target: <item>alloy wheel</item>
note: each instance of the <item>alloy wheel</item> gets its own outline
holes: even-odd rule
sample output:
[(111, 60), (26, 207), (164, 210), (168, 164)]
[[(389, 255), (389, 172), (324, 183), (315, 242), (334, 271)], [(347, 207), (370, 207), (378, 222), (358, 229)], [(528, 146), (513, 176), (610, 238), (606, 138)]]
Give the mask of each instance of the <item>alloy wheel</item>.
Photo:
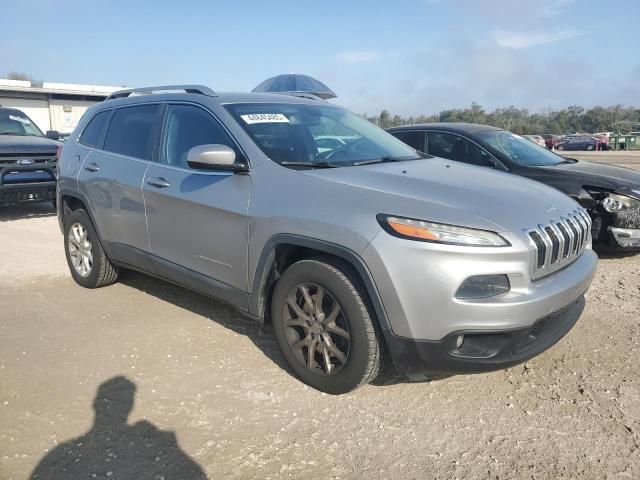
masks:
[(289, 291), (283, 313), (283, 322), (287, 341), (296, 358), (309, 370), (319, 375), (332, 375), (338, 372), (344, 367), (348, 360), (350, 348), (350, 335), (347, 321), (340, 305), (331, 293), (319, 285), (311, 283), (304, 283), (296, 286)]
[(93, 268), (93, 250), (92, 245), (88, 237), (87, 229), (80, 223), (76, 222), (71, 225), (68, 237), (68, 246), (71, 262), (76, 272), (83, 277), (87, 277), (91, 272)]

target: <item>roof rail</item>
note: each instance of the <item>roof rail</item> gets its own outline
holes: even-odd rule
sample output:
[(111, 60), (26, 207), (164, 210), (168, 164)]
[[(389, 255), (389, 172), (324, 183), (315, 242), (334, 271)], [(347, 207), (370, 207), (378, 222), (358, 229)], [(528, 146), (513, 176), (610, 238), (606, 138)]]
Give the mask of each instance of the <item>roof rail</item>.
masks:
[(187, 93), (194, 93), (214, 97), (218, 95), (210, 88), (202, 85), (167, 85), (165, 86), (159, 86), (136, 88), (125, 89), (114, 92), (109, 95), (106, 100), (121, 98), (125, 98), (133, 94), (153, 94), (154, 92), (182, 90)]

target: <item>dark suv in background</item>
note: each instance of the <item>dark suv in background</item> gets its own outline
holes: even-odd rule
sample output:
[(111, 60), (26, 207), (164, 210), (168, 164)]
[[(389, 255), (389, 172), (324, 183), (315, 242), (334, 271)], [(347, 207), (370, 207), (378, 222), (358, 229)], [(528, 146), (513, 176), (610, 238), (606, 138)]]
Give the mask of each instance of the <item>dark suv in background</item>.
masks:
[(62, 143), (56, 140), (57, 132), (47, 132), (47, 137), (26, 114), (19, 110), (0, 106), (0, 206), (26, 202), (35, 202), (50, 201), (55, 203), (56, 187), (56, 165), (61, 149)]

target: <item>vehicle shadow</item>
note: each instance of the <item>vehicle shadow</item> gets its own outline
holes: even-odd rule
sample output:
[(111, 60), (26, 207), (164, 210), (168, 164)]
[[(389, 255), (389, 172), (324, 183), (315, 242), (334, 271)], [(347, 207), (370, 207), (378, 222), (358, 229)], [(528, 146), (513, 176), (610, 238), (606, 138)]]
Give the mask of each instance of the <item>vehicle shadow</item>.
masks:
[(41, 203), (33, 203), (4, 206), (0, 206), (0, 222), (4, 222), (22, 219), (48, 217), (56, 215), (56, 210), (50, 202), (43, 202)]
[(621, 259), (635, 256), (640, 254), (640, 249), (632, 251), (621, 251), (613, 249), (607, 250), (600, 249), (596, 251), (599, 260), (611, 259), (615, 260), (616, 259)]
[[(278, 347), (272, 327), (269, 323), (262, 326), (255, 321), (246, 317), (232, 307), (224, 303), (198, 293), (140, 273), (126, 270), (121, 272), (119, 282), (167, 302), (213, 321), (237, 333), (247, 336), (261, 352), (270, 360), (293, 377), (297, 378), (284, 359)], [(389, 360), (385, 364), (378, 377), (371, 385), (382, 386), (409, 382), (406, 378), (398, 374)]]
[(159, 299), (213, 321), (224, 327), (249, 338), (260, 350), (263, 354), (278, 366), (293, 376), (295, 376), (286, 363), (279, 350), (272, 328), (269, 324), (262, 326), (257, 322), (245, 316), (237, 310), (222, 302), (204, 295), (170, 283), (162, 280), (133, 271), (125, 270), (119, 275), (119, 282), (123, 284), (153, 296)]
[(136, 385), (126, 377), (116, 376), (102, 383), (98, 389), (93, 405), (95, 413), (94, 422), (90, 430), (81, 436), (60, 444), (43, 458), (35, 468), (30, 478), (32, 480), (93, 479), (126, 479), (136, 480), (165, 478), (170, 479), (176, 478), (194, 480), (205, 480), (207, 477), (202, 468), (180, 448), (174, 432), (161, 430), (145, 419), (132, 425), (127, 422), (134, 405)]

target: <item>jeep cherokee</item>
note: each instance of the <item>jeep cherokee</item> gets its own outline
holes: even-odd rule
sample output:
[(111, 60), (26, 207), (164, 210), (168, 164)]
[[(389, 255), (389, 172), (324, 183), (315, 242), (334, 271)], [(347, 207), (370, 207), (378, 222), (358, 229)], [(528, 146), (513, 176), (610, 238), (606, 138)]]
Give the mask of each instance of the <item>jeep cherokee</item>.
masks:
[(412, 379), (505, 368), (540, 354), (568, 332), (580, 316), (596, 264), (590, 237), (590, 218), (576, 202), (556, 190), (524, 178), (421, 154), (362, 118), (318, 98), (264, 93), (221, 94), (198, 85), (123, 90), (89, 109), (65, 145), (59, 168), (58, 215), (71, 274), (77, 283), (90, 289), (115, 283), (120, 268), (135, 269), (225, 301), (258, 321), (271, 320), (278, 344), (289, 366), (303, 381), (320, 390), (336, 394), (346, 392), (375, 379), (387, 353), (398, 371)]

